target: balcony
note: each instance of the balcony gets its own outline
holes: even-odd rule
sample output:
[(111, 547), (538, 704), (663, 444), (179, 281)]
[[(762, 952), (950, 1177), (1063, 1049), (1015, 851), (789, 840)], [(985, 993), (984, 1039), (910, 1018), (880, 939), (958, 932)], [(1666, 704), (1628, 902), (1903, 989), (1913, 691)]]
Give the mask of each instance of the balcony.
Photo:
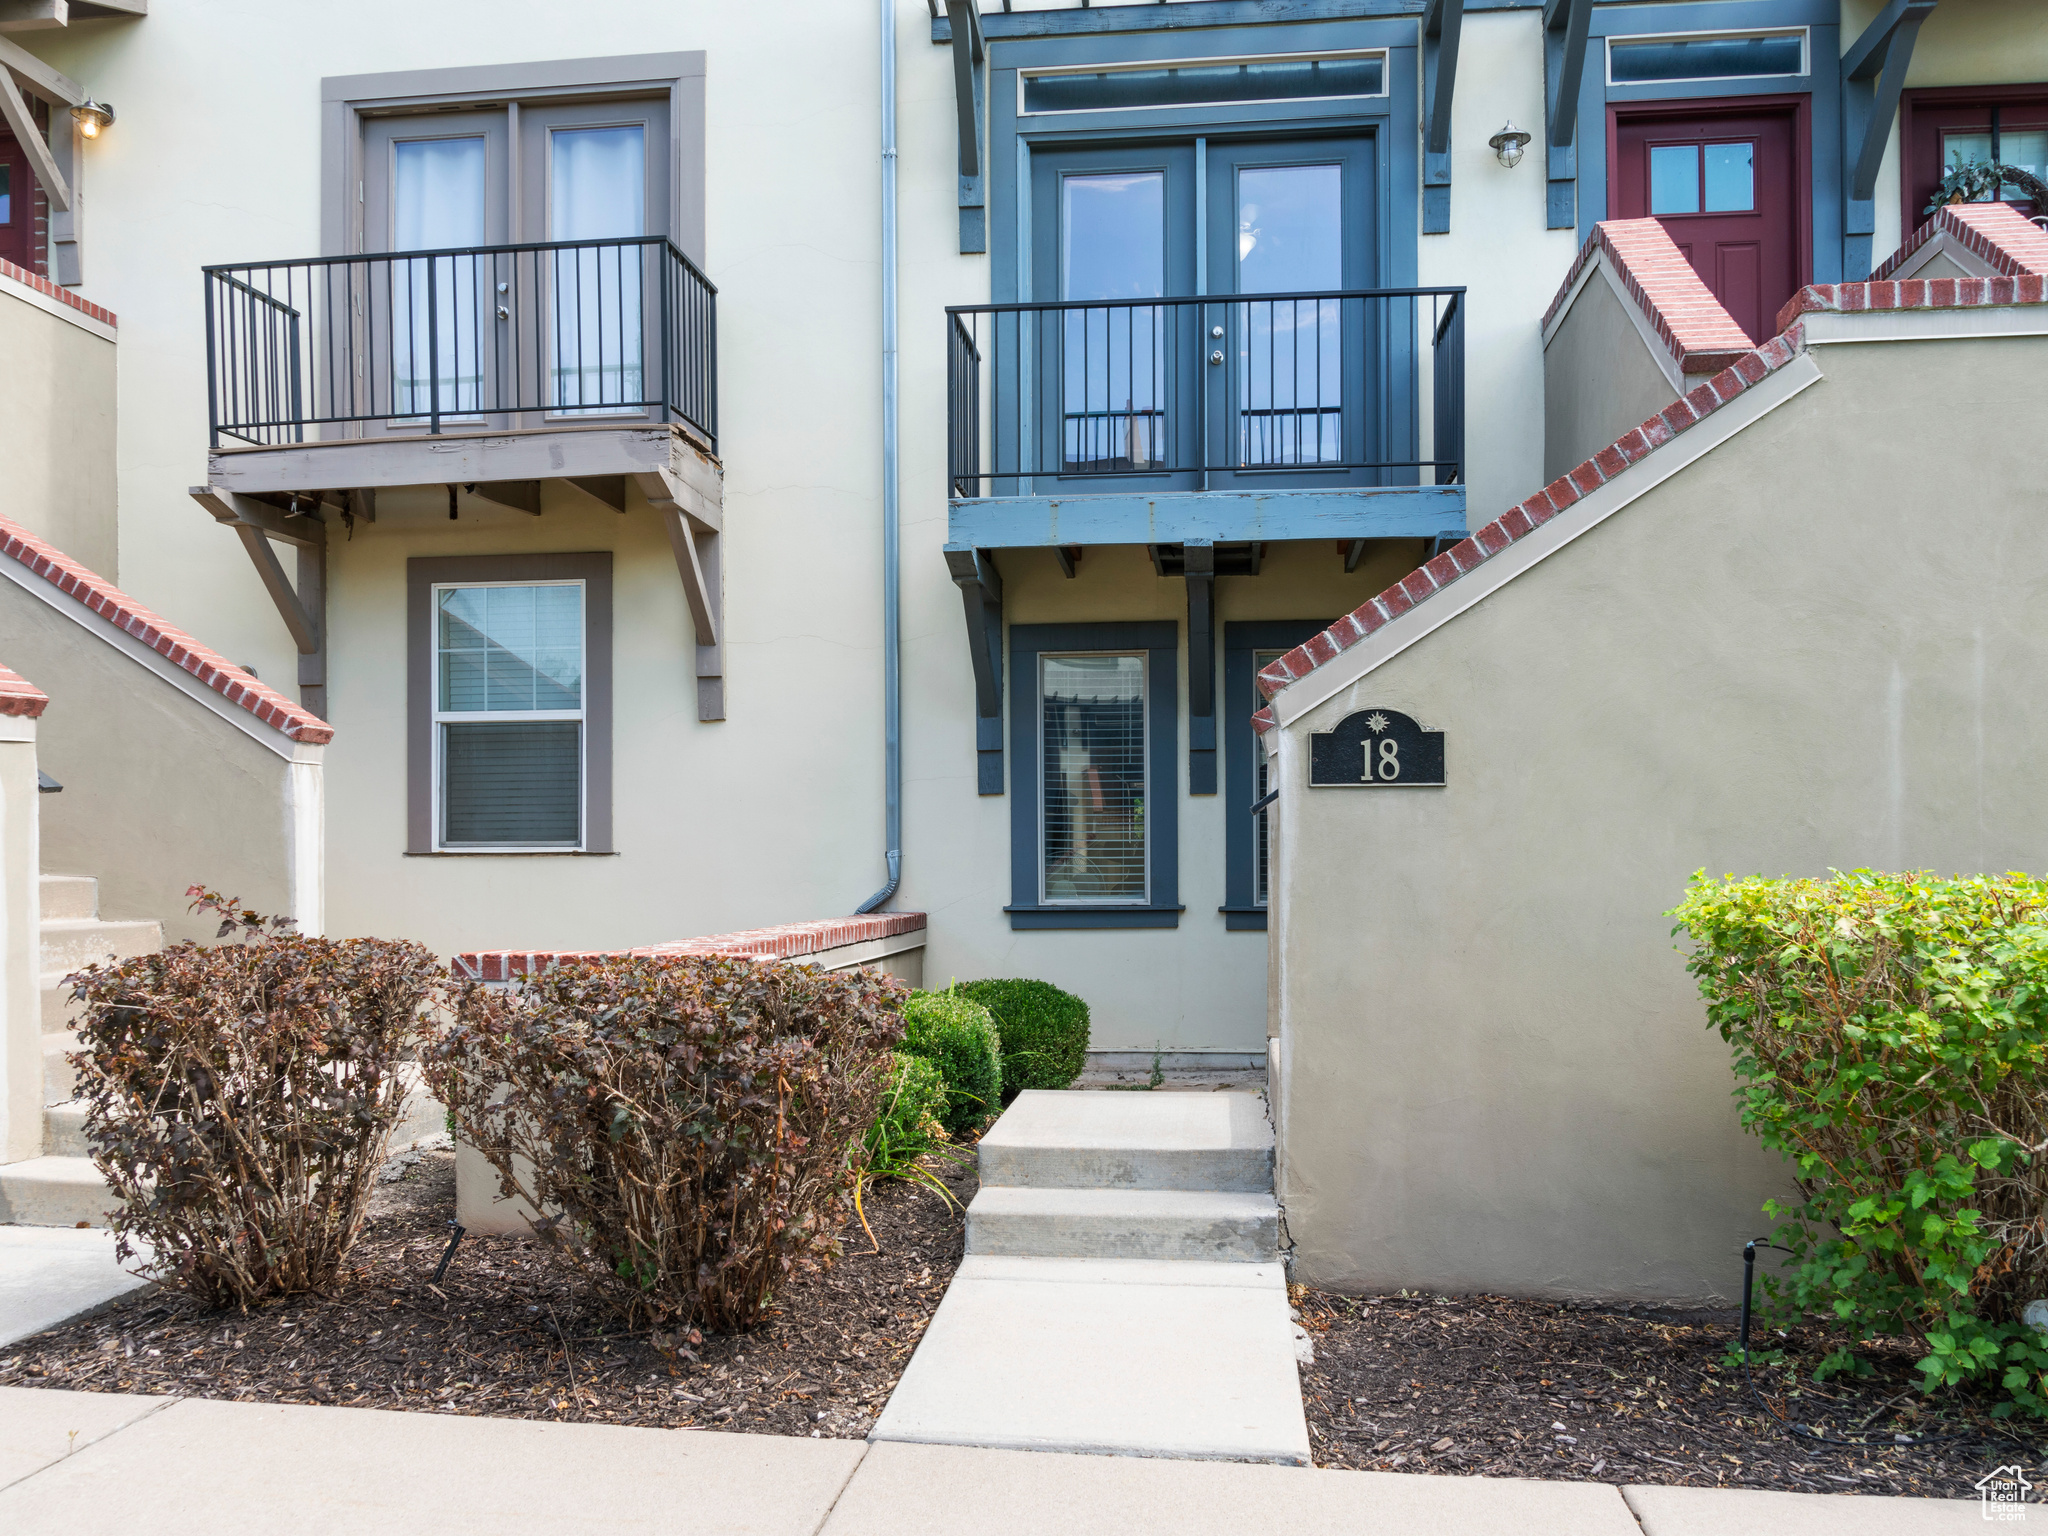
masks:
[(1271, 540), (1463, 536), (1463, 288), (1436, 288), (958, 306), (947, 309), (949, 544), (964, 549), (1102, 544), (1257, 544)]
[(981, 794), (1003, 793), (1003, 636), (1000, 550), (1050, 547), (1069, 577), (1087, 545), (1146, 545), (1159, 575), (1185, 578), (1188, 604), (1189, 787), (1196, 795), (1216, 792), (1215, 577), (1256, 573), (1269, 542), (1334, 540), (1352, 571), (1373, 539), (1414, 538), (1439, 548), (1464, 537), (1464, 288), (1417, 288), (953, 306), (947, 310), (949, 569), (962, 594), (976, 691), (978, 783)]
[[(716, 287), (669, 239), (653, 236), (216, 265), (204, 269), (209, 441), (208, 483), (191, 494), (242, 538), (301, 653), (301, 685), (324, 688), (324, 524), (330, 514), (375, 519), (380, 490), (444, 488), (451, 519), (469, 499), (540, 516), (544, 483), (562, 482), (620, 513), (645, 505), (664, 517), (697, 632), (700, 719), (723, 718), (719, 533), (722, 526), (722, 471), (718, 460)], [(298, 582), (287, 580), (270, 545), (279, 541), (300, 550)]]

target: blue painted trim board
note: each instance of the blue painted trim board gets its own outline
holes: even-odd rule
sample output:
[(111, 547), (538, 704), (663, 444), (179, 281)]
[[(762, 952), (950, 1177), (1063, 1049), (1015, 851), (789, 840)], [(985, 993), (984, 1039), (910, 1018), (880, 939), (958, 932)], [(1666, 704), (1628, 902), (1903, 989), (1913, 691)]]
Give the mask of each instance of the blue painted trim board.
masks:
[(1256, 819), (1249, 810), (1256, 797), (1256, 739), (1250, 719), (1260, 704), (1255, 685), (1254, 653), (1261, 650), (1290, 650), (1327, 628), (1328, 620), (1231, 622), (1224, 625), (1225, 903), (1221, 909), (1227, 931), (1266, 931), (1267, 912), (1256, 905), (1255, 841)]
[(1464, 485), (1387, 488), (1245, 491), (1172, 491), (961, 499), (949, 503), (948, 544), (986, 549), (1082, 545), (1374, 538), (1461, 538), (1468, 532)]

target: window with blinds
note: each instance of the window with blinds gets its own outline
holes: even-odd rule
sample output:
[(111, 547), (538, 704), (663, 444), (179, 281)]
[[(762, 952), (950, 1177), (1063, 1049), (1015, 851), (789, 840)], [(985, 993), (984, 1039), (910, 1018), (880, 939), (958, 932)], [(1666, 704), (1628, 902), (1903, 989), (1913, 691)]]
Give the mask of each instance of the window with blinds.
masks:
[(575, 849), (582, 845), (584, 593), (581, 581), (436, 586), (435, 729), (439, 843), (442, 848)]
[(1039, 665), (1039, 710), (1042, 744), (1041, 899), (1047, 902), (1145, 902), (1147, 895), (1145, 757), (1145, 655), (1135, 654), (1041, 655)]

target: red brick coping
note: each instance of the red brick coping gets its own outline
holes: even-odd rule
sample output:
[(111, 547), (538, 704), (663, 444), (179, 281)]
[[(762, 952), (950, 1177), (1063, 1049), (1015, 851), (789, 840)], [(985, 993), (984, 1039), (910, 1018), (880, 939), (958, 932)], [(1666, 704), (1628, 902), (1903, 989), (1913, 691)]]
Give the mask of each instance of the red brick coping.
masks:
[(75, 309), (86, 315), (111, 327), (117, 328), (117, 319), (114, 312), (84, 300), (69, 290), (51, 282), (46, 278), (13, 262), (0, 257), (0, 275), (21, 283), (41, 294)]
[(49, 702), (48, 696), (25, 679), (4, 665), (0, 665), (0, 716), (37, 718), (41, 715)]
[(332, 727), (148, 610), (118, 588), (9, 519), (0, 516), (0, 551), (124, 632), (143, 642), (227, 699), (296, 742), (318, 745), (332, 740)]
[[(1457, 545), (1433, 559), (1260, 672), (1256, 684), (1268, 699), (1483, 563), (1790, 362), (1806, 347), (1803, 313), (2007, 306), (2048, 302), (2048, 276), (2028, 275), (2016, 277), (1815, 285), (1803, 288), (1779, 315), (1783, 333), (1692, 390), (1673, 405)], [(1278, 723), (1267, 706), (1252, 716), (1253, 728), (1262, 735)]]
[(1870, 275), (1873, 283), (1885, 281), (1917, 251), (1939, 235), (1947, 234), (2004, 276), (2048, 275), (2048, 233), (2004, 202), (1974, 204), (1943, 205), (1908, 241)]
[(788, 959), (925, 929), (928, 920), (924, 912), (884, 912), (732, 932), (621, 951), (524, 951), (502, 950), (466, 952), (453, 957), (458, 973), (483, 982), (508, 981), (517, 976), (541, 973), (559, 962), (602, 958), (614, 954), (659, 958), (710, 955)]
[(1584, 271), (1603, 253), (1679, 364), (1681, 374), (1715, 374), (1756, 345), (1714, 297), (1656, 218), (1597, 222), (1540, 325), (1545, 332), (1565, 306)]

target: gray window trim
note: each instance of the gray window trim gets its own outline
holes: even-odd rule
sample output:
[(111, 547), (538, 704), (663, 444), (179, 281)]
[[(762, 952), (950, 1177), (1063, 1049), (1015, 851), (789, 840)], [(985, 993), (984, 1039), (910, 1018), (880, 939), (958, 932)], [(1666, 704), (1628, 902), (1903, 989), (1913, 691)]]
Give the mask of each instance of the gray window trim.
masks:
[(361, 248), (362, 232), (356, 188), (363, 172), (361, 159), (364, 116), (453, 103), (534, 105), (666, 90), (669, 96), (670, 236), (699, 268), (708, 266), (705, 247), (705, 51), (691, 51), (329, 77), (322, 80), (321, 252), (327, 255), (351, 254)]
[(441, 854), (434, 837), (433, 726), (433, 588), (438, 584), (581, 580), (584, 584), (585, 781), (583, 854), (612, 853), (612, 708), (613, 557), (610, 552), (417, 557), (407, 560), (407, 853), (457, 857), (544, 857), (561, 855), (511, 850), (463, 849)]

